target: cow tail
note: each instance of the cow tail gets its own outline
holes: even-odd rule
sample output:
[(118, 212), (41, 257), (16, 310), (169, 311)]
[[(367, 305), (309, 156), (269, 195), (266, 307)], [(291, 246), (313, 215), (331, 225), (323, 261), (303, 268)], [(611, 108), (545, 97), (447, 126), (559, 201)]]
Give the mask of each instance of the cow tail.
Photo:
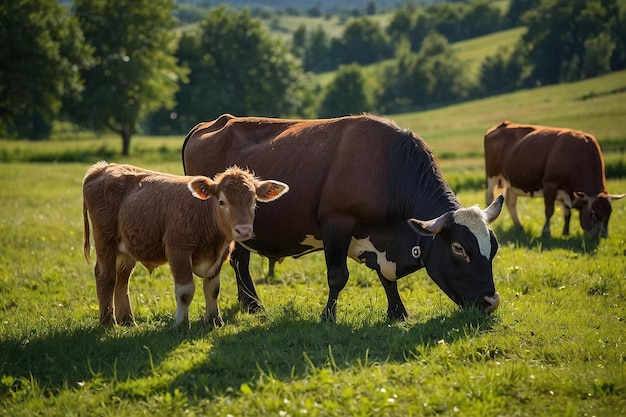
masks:
[(90, 230), (88, 214), (87, 206), (85, 201), (83, 201), (83, 208), (84, 230), (84, 242), (83, 249), (85, 258), (89, 263), (90, 259), (90, 253), (91, 249), (90, 240)]

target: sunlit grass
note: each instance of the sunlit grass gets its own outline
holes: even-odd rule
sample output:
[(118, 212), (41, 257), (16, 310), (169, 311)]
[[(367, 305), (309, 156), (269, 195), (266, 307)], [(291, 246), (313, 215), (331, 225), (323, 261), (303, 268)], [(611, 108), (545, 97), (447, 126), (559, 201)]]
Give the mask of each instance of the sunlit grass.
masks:
[[(502, 245), (494, 263), (495, 282), (503, 302), (495, 315), (489, 318), (475, 311), (459, 311), (421, 270), (398, 283), (411, 318), (404, 325), (385, 320), (386, 300), (375, 273), (350, 260), (351, 278), (339, 301), (337, 325), (318, 321), (328, 292), (321, 252), (277, 265), (277, 277), (266, 279), (267, 260), (253, 255), (252, 268), (266, 311), (254, 316), (239, 311), (233, 274), (228, 264), (224, 266), (220, 299), (226, 326), (212, 331), (201, 322), (203, 301), (199, 292), (191, 307), (191, 329), (178, 333), (171, 329), (175, 307), (172, 278), (167, 267), (158, 268), (150, 277), (146, 269), (138, 265), (131, 281), (131, 296), (139, 326), (104, 328), (99, 326), (92, 267), (82, 255), (81, 181), (89, 163), (13, 163), (0, 165), (0, 253), (0, 415), (19, 416), (182, 414), (243, 415), (398, 415), (618, 415), (625, 412), (624, 346), (626, 311), (626, 203), (615, 202), (609, 239), (596, 242), (584, 237), (576, 221), (572, 223), (572, 237), (560, 237), (562, 221), (558, 213), (554, 216), (552, 241), (541, 240), (542, 200), (520, 199), (520, 214), (526, 232), (515, 231), (506, 210), (493, 225)], [(133, 161), (148, 168), (172, 172), (180, 171), (179, 161)], [(484, 192), (479, 189), (460, 192), (463, 205), (484, 204)], [(611, 180), (608, 187), (616, 192), (626, 190), (626, 181)]]

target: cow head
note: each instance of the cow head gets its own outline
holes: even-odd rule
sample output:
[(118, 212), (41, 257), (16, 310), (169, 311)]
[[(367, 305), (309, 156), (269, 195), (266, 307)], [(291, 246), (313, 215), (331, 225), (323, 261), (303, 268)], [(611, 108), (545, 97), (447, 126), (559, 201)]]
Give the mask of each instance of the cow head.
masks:
[(589, 196), (582, 192), (574, 192), (575, 199), (572, 207), (580, 209), (580, 224), (584, 231), (589, 233), (594, 237), (608, 237), (608, 224), (612, 209), (611, 204), (612, 200), (618, 200), (626, 196), (626, 194), (609, 194), (602, 192), (595, 196)]
[(240, 169), (235, 166), (216, 176), (213, 180), (203, 176), (194, 177), (189, 181), (188, 186), (192, 194), (197, 198), (204, 200), (211, 198), (216, 199), (219, 205), (216, 219), (219, 227), (224, 235), (235, 241), (244, 241), (252, 238), (255, 207), (257, 201), (268, 202), (276, 200), (288, 191), (289, 187), (282, 182), (271, 180), (262, 181), (252, 175), (249, 171)]
[(500, 213), (504, 199), (501, 194), (484, 211), (477, 207), (463, 208), (446, 213), (434, 219), (426, 221), (409, 218), (409, 223), (418, 234), (434, 237), (427, 253), (423, 253), (425, 266), (429, 275), (446, 294), (459, 306), (479, 306), (489, 313), (498, 308), (500, 297), (496, 291), (493, 279), (492, 262), (498, 248), (498, 244), (495, 234), (486, 226), (496, 219)]

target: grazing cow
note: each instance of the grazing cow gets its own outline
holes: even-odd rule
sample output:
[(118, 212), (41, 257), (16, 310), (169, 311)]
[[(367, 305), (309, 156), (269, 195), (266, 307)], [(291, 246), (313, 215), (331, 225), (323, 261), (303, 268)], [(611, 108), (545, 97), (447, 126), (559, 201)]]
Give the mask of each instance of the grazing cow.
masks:
[(572, 208), (580, 210), (580, 222), (583, 230), (594, 236), (608, 237), (608, 223), (611, 212), (611, 201), (625, 196), (607, 194), (603, 159), (599, 144), (593, 136), (581, 131), (562, 128), (518, 124), (505, 121), (486, 131), (484, 138), (485, 161), (487, 184), (486, 202), (490, 203), (493, 199), (495, 187), (506, 188), (506, 205), (516, 227), (522, 228), (517, 212), (517, 196), (544, 197), (546, 219), (543, 229), (544, 236), (550, 236), (550, 220), (554, 212), (555, 202), (560, 203), (563, 208), (564, 220), (563, 235), (568, 235)]
[(233, 241), (243, 241), (252, 237), (256, 201), (273, 201), (288, 191), (288, 186), (278, 181), (261, 181), (247, 171), (232, 167), (211, 179), (204, 177), (186, 177), (155, 172), (128, 165), (109, 164), (100, 161), (89, 169), (83, 182), (84, 252), (87, 261), (90, 255), (89, 216), (92, 224), (96, 254), (95, 277), (101, 323), (135, 323), (128, 294), (129, 277), (138, 260), (149, 270), (168, 262), (174, 278), (177, 307), (174, 328), (188, 324), (188, 310), (195, 291), (193, 273), (203, 278), (203, 286), (206, 304), (205, 321), (220, 327), (223, 323), (217, 303), (220, 283), (219, 272)]
[(406, 319), (407, 313), (398, 292), (396, 280), (424, 267), (435, 282), (458, 306), (478, 305), (489, 313), (497, 308), (500, 299), (493, 282), (492, 262), (498, 247), (496, 237), (486, 225), (499, 215), (503, 201), (502, 197), (484, 211), (476, 207), (463, 208), (441, 175), (435, 157), (422, 139), (385, 119), (368, 115), (316, 120), (292, 120), (250, 117), (239, 118), (226, 114), (211, 122), (200, 123), (189, 132), (183, 146), (183, 162), (186, 173), (210, 175), (228, 165), (235, 164), (252, 169), (259, 174), (279, 177), (290, 184), (290, 193), (271, 207), (260, 207), (257, 213), (254, 239), (236, 245), (230, 261), (236, 273), (240, 301), (250, 312), (262, 308), (249, 273), (250, 251), (278, 259), (288, 256), (296, 257), (318, 250), (324, 250), (329, 288), (328, 300), (322, 312), (322, 319), (335, 320), (337, 299), (348, 280), (347, 256), (376, 270), (388, 298), (387, 316), (396, 319)]

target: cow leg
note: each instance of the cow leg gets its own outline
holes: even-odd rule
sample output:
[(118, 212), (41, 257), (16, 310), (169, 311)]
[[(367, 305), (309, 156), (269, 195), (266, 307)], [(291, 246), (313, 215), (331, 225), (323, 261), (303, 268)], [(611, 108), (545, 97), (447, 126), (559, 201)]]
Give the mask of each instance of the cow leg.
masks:
[(404, 321), (408, 318), (408, 314), (404, 305), (400, 297), (397, 285), (397, 281), (391, 281), (385, 278), (382, 274), (378, 273), (378, 277), (382, 284), (386, 294), (388, 302), (388, 307), (387, 314), (388, 318), (400, 321)]
[(518, 215), (517, 208), (517, 202), (518, 196), (513, 191), (510, 187), (507, 187), (505, 194), (505, 201), (506, 205), (514, 224), (517, 229), (523, 229)]
[(217, 299), (219, 294), (220, 286), (220, 276), (218, 272), (217, 276), (210, 278), (203, 279), (203, 290), (206, 304), (204, 321), (208, 324), (212, 324), (216, 327), (221, 327), (224, 323), (220, 313)]
[(495, 176), (497, 177), (490, 177), (487, 179), (487, 183), (486, 188), (487, 186), (486, 195), (486, 205), (488, 206), (494, 199), (494, 191), (496, 187), (499, 182), (499, 177)]
[(135, 260), (127, 256), (119, 255), (116, 262), (116, 278), (114, 294), (114, 312), (116, 324), (135, 324), (128, 291), (129, 279), (135, 265)]
[(564, 236), (568, 236), (569, 234), (570, 227), (571, 213), (571, 208), (570, 208), (565, 205), (563, 205), (564, 224), (562, 234)]
[(230, 257), (230, 263), (235, 272), (238, 291), (238, 299), (244, 310), (250, 313), (256, 313), (262, 310), (263, 306), (261, 301), (257, 294), (252, 278), (249, 271), (250, 256), (250, 252), (242, 246), (237, 243)]
[(543, 190), (545, 210), (545, 217), (546, 219), (542, 231), (542, 235), (545, 237), (550, 237), (550, 220), (554, 213), (555, 209), (555, 203), (557, 195), (557, 188), (556, 184), (550, 183), (545, 183)]
[(349, 275), (347, 264), (347, 255), (355, 223), (351, 218), (345, 217), (337, 217), (325, 222), (322, 229), (325, 258), (327, 269), (327, 277), (329, 288), (329, 294), (326, 306), (324, 308), (321, 315), (322, 320), (336, 321), (336, 307), (339, 294), (347, 283)]

